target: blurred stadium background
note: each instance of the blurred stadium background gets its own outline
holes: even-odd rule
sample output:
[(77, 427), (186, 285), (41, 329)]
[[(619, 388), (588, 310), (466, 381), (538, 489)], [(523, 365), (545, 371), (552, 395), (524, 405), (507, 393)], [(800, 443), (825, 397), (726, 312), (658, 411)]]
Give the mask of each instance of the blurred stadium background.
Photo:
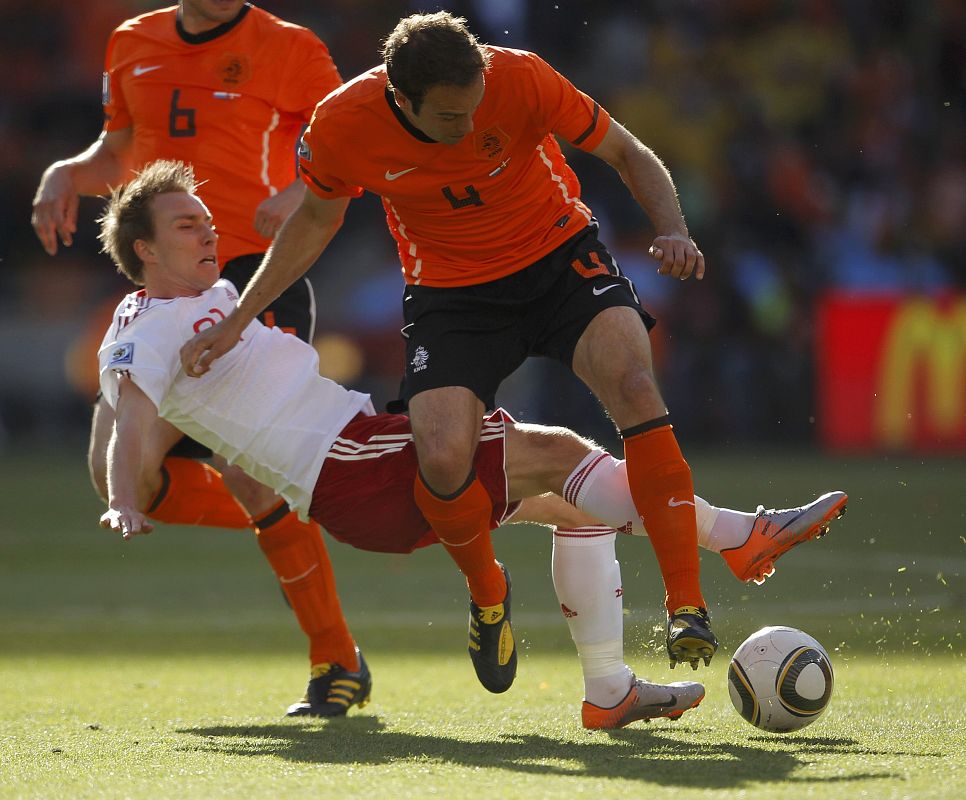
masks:
[[(446, 4), (375, 0), (267, 0), (259, 5), (312, 28), (327, 42), (345, 78), (378, 62), (378, 44), (402, 14), (444, 6), (465, 15), (485, 41), (537, 50), (660, 154), (676, 179), (692, 233), (707, 256), (708, 278), (683, 285), (657, 277), (645, 253), (653, 232), (611, 169), (589, 156), (570, 154), (605, 238), (660, 322), (655, 338), (660, 377), (677, 428), (688, 447), (750, 448), (779, 444), (832, 452), (966, 453), (966, 91), (966, 6), (954, 0), (606, 0), (454, 0)], [(76, 244), (53, 259), (43, 253), (29, 225), (31, 196), (47, 163), (77, 152), (99, 134), (102, 54), (110, 29), (126, 17), (164, 5), (150, 0), (4, 0), (0, 5), (0, 62), (6, 83), (0, 98), (0, 338), (0, 441), (10, 454), (24, 443), (84, 441), (96, 381), (92, 351), (103, 330), (103, 314), (128, 287), (97, 252), (94, 223), (100, 201), (84, 200)], [(320, 298), (319, 347), (331, 375), (373, 394), (378, 406), (394, 396), (401, 370), (398, 266), (377, 198), (368, 196), (350, 206), (346, 227), (311, 274)], [(612, 430), (587, 392), (554, 364), (534, 362), (507, 385), (499, 400), (521, 418), (568, 424), (614, 447)]]

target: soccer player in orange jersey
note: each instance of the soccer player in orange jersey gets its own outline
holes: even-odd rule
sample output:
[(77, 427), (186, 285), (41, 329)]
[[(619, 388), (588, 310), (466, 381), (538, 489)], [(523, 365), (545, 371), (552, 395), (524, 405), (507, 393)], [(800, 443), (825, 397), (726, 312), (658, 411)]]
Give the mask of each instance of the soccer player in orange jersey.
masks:
[[(317, 352), (305, 343), (252, 320), (239, 345), (217, 362), (204, 380), (193, 380), (182, 371), (177, 352), (198, 330), (231, 313), (238, 298), (235, 287), (217, 275), (217, 236), (207, 209), (197, 196), (192, 171), (181, 162), (157, 161), (145, 168), (132, 182), (112, 194), (99, 236), (121, 272), (140, 288), (120, 303), (99, 349), (102, 393), (118, 412), (109, 463), (109, 507), (100, 524), (128, 538), (152, 530), (142, 511), (149, 499), (134, 480), (142, 468), (139, 428), (158, 414), (273, 487), (304, 515), (316, 520), (341, 542), (376, 552), (408, 553), (439, 540), (416, 504), (412, 489), (418, 468), (409, 419), (402, 414), (376, 414), (368, 397), (319, 376)], [(624, 661), (620, 571), (615, 552), (616, 531), (646, 535), (629, 492), (625, 464), (567, 429), (517, 423), (500, 409), (484, 417), (473, 466), (491, 502), (491, 526), (524, 519), (554, 525), (552, 580), (584, 673), (583, 725), (590, 729), (619, 728), (641, 718), (677, 717), (701, 701), (705, 689), (695, 681), (661, 685), (638, 679)], [(721, 553), (739, 581), (801, 542), (820, 534), (845, 507), (846, 495), (834, 491), (801, 508), (746, 513), (714, 508), (695, 495), (700, 546)], [(368, 700), (372, 681), (365, 666), (355, 674), (336, 669), (310, 686), (310, 692), (362, 707)], [(508, 682), (487, 687), (496, 692), (510, 688)]]
[(611, 164), (648, 215), (657, 233), (651, 249), (660, 273), (682, 280), (705, 275), (704, 255), (690, 238), (670, 175), (658, 157), (540, 57), (530, 52), (480, 45), (461, 19), (440, 11), (403, 18), (385, 42), (382, 65), (356, 77), (319, 104), (299, 151), (303, 176), (311, 191), (286, 223), (235, 312), (220, 325), (201, 333), (181, 351), (188, 374), (203, 375), (211, 362), (232, 347), (249, 320), (308, 267), (338, 231), (347, 201), (367, 190), (381, 195), (407, 283), (403, 299), (407, 360), (403, 400), (408, 403), (420, 466), (414, 489), (417, 505), (467, 577), (471, 598), (471, 653), (481, 681), (504, 670), (507, 574), (495, 560), (488, 533), (490, 503), (472, 468), (482, 415), (502, 380), (532, 354), (553, 357), (568, 365), (594, 391), (622, 433), (631, 494), (650, 535), (665, 580), (670, 663), (708, 661), (717, 648), (699, 578), (693, 486), (653, 373), (648, 332), (654, 320), (643, 310), (633, 288), (597, 236), (597, 226), (557, 142), (557, 136)]
[[(127, 20), (114, 31), (107, 47), (103, 94), (105, 121), (102, 135), (82, 153), (49, 166), (34, 199), (33, 225), (45, 251), (54, 256), (60, 243), (69, 247), (76, 229), (77, 195), (100, 195), (128, 180), (136, 169), (160, 157), (190, 162), (202, 186), (200, 194), (219, 221), (221, 273), (239, 287), (246, 285), (285, 218), (301, 203), (306, 188), (296, 175), (296, 142), (318, 101), (342, 83), (325, 44), (313, 32), (280, 19), (241, 0), (183, 0), (179, 4)], [(325, 674), (334, 663), (353, 673), (361, 667), (339, 604), (329, 560), (318, 524), (302, 522), (274, 492), (216, 457), (217, 471), (194, 457), (211, 454), (158, 418), (145, 436), (147, 490), (153, 495), (150, 517), (164, 522), (252, 528), (310, 642), (311, 673)], [(297, 281), (264, 311), (260, 319), (311, 342), (315, 329), (315, 299), (308, 280)], [(114, 427), (114, 411), (101, 397), (95, 407), (89, 458), (92, 478), (100, 494), (106, 498), (107, 445)], [(295, 704), (289, 712), (327, 715), (344, 712), (343, 706)]]

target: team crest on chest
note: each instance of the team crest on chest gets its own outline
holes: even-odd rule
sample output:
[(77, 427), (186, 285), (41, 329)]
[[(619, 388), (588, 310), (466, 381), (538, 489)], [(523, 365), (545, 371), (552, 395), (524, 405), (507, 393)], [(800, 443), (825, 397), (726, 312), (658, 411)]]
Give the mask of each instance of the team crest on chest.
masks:
[(479, 158), (488, 159), (494, 159), (501, 158), (511, 138), (498, 126), (493, 126), (483, 131), (476, 133), (475, 138), (476, 153)]
[(224, 85), (234, 87), (238, 86), (248, 81), (251, 77), (252, 71), (249, 58), (245, 55), (232, 53), (225, 53), (216, 61), (215, 72)]

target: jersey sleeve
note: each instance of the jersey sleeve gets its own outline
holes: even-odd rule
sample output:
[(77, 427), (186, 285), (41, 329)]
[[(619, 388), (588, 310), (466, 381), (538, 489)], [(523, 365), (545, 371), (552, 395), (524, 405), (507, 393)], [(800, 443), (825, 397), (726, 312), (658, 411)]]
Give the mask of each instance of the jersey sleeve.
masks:
[(335, 199), (341, 197), (360, 197), (365, 189), (335, 174), (335, 168), (340, 163), (338, 147), (326, 140), (321, 131), (326, 119), (326, 110), (321, 102), (316, 109), (309, 127), (304, 133), (298, 149), (299, 173), (309, 189), (322, 199)]
[(292, 37), (290, 54), (287, 64), (286, 74), (281, 78), (278, 102), (280, 108), (293, 113), (300, 113), (307, 124), (310, 120), (316, 105), (327, 95), (342, 84), (342, 79), (326, 45), (310, 30), (300, 30), (297, 36)]
[(131, 116), (125, 102), (119, 78), (116, 69), (116, 63), (115, 59), (119, 38), (124, 34), (117, 28), (111, 35), (106, 51), (102, 87), (102, 102), (104, 113), (104, 130), (108, 132), (125, 129), (133, 124)]
[(176, 378), (180, 366), (178, 342), (165, 330), (155, 331), (153, 336), (146, 328), (158, 328), (146, 320), (147, 325), (133, 324), (123, 329), (115, 336), (106, 337), (99, 354), (101, 391), (111, 407), (116, 408), (119, 376), (123, 374), (128, 375), (158, 408)]
[(600, 144), (610, 125), (610, 115), (593, 98), (576, 88), (570, 81), (537, 55), (528, 53), (533, 85), (540, 116), (549, 130), (582, 150), (591, 151)]

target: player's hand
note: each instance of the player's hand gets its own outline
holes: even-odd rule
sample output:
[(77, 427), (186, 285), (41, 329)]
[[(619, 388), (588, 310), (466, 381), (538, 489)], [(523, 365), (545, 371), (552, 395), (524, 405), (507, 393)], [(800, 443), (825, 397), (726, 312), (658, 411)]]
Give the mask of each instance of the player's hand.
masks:
[(705, 263), (703, 254), (691, 239), (683, 235), (657, 236), (648, 251), (650, 256), (660, 263), (658, 274), (668, 275), (681, 280), (686, 280), (693, 275), (698, 280), (703, 279), (705, 271)]
[(231, 350), (237, 343), (242, 338), (234, 325), (234, 312), (224, 320), (211, 327), (200, 332), (182, 346), (180, 356), (183, 369), (189, 377), (201, 377), (210, 370), (212, 362)]
[(305, 192), (305, 185), (299, 180), (277, 194), (262, 201), (257, 207), (254, 222), (254, 228), (262, 236), (268, 238), (274, 238), (280, 228), (285, 221), (301, 203)]
[(137, 535), (145, 535), (153, 531), (154, 526), (140, 511), (128, 506), (112, 507), (100, 517), (100, 526), (115, 533), (120, 533), (125, 541)]
[(79, 198), (72, 181), (67, 164), (55, 163), (46, 170), (34, 198), (31, 222), (38, 238), (48, 255), (56, 255), (59, 240), (65, 247), (71, 246), (76, 227)]

